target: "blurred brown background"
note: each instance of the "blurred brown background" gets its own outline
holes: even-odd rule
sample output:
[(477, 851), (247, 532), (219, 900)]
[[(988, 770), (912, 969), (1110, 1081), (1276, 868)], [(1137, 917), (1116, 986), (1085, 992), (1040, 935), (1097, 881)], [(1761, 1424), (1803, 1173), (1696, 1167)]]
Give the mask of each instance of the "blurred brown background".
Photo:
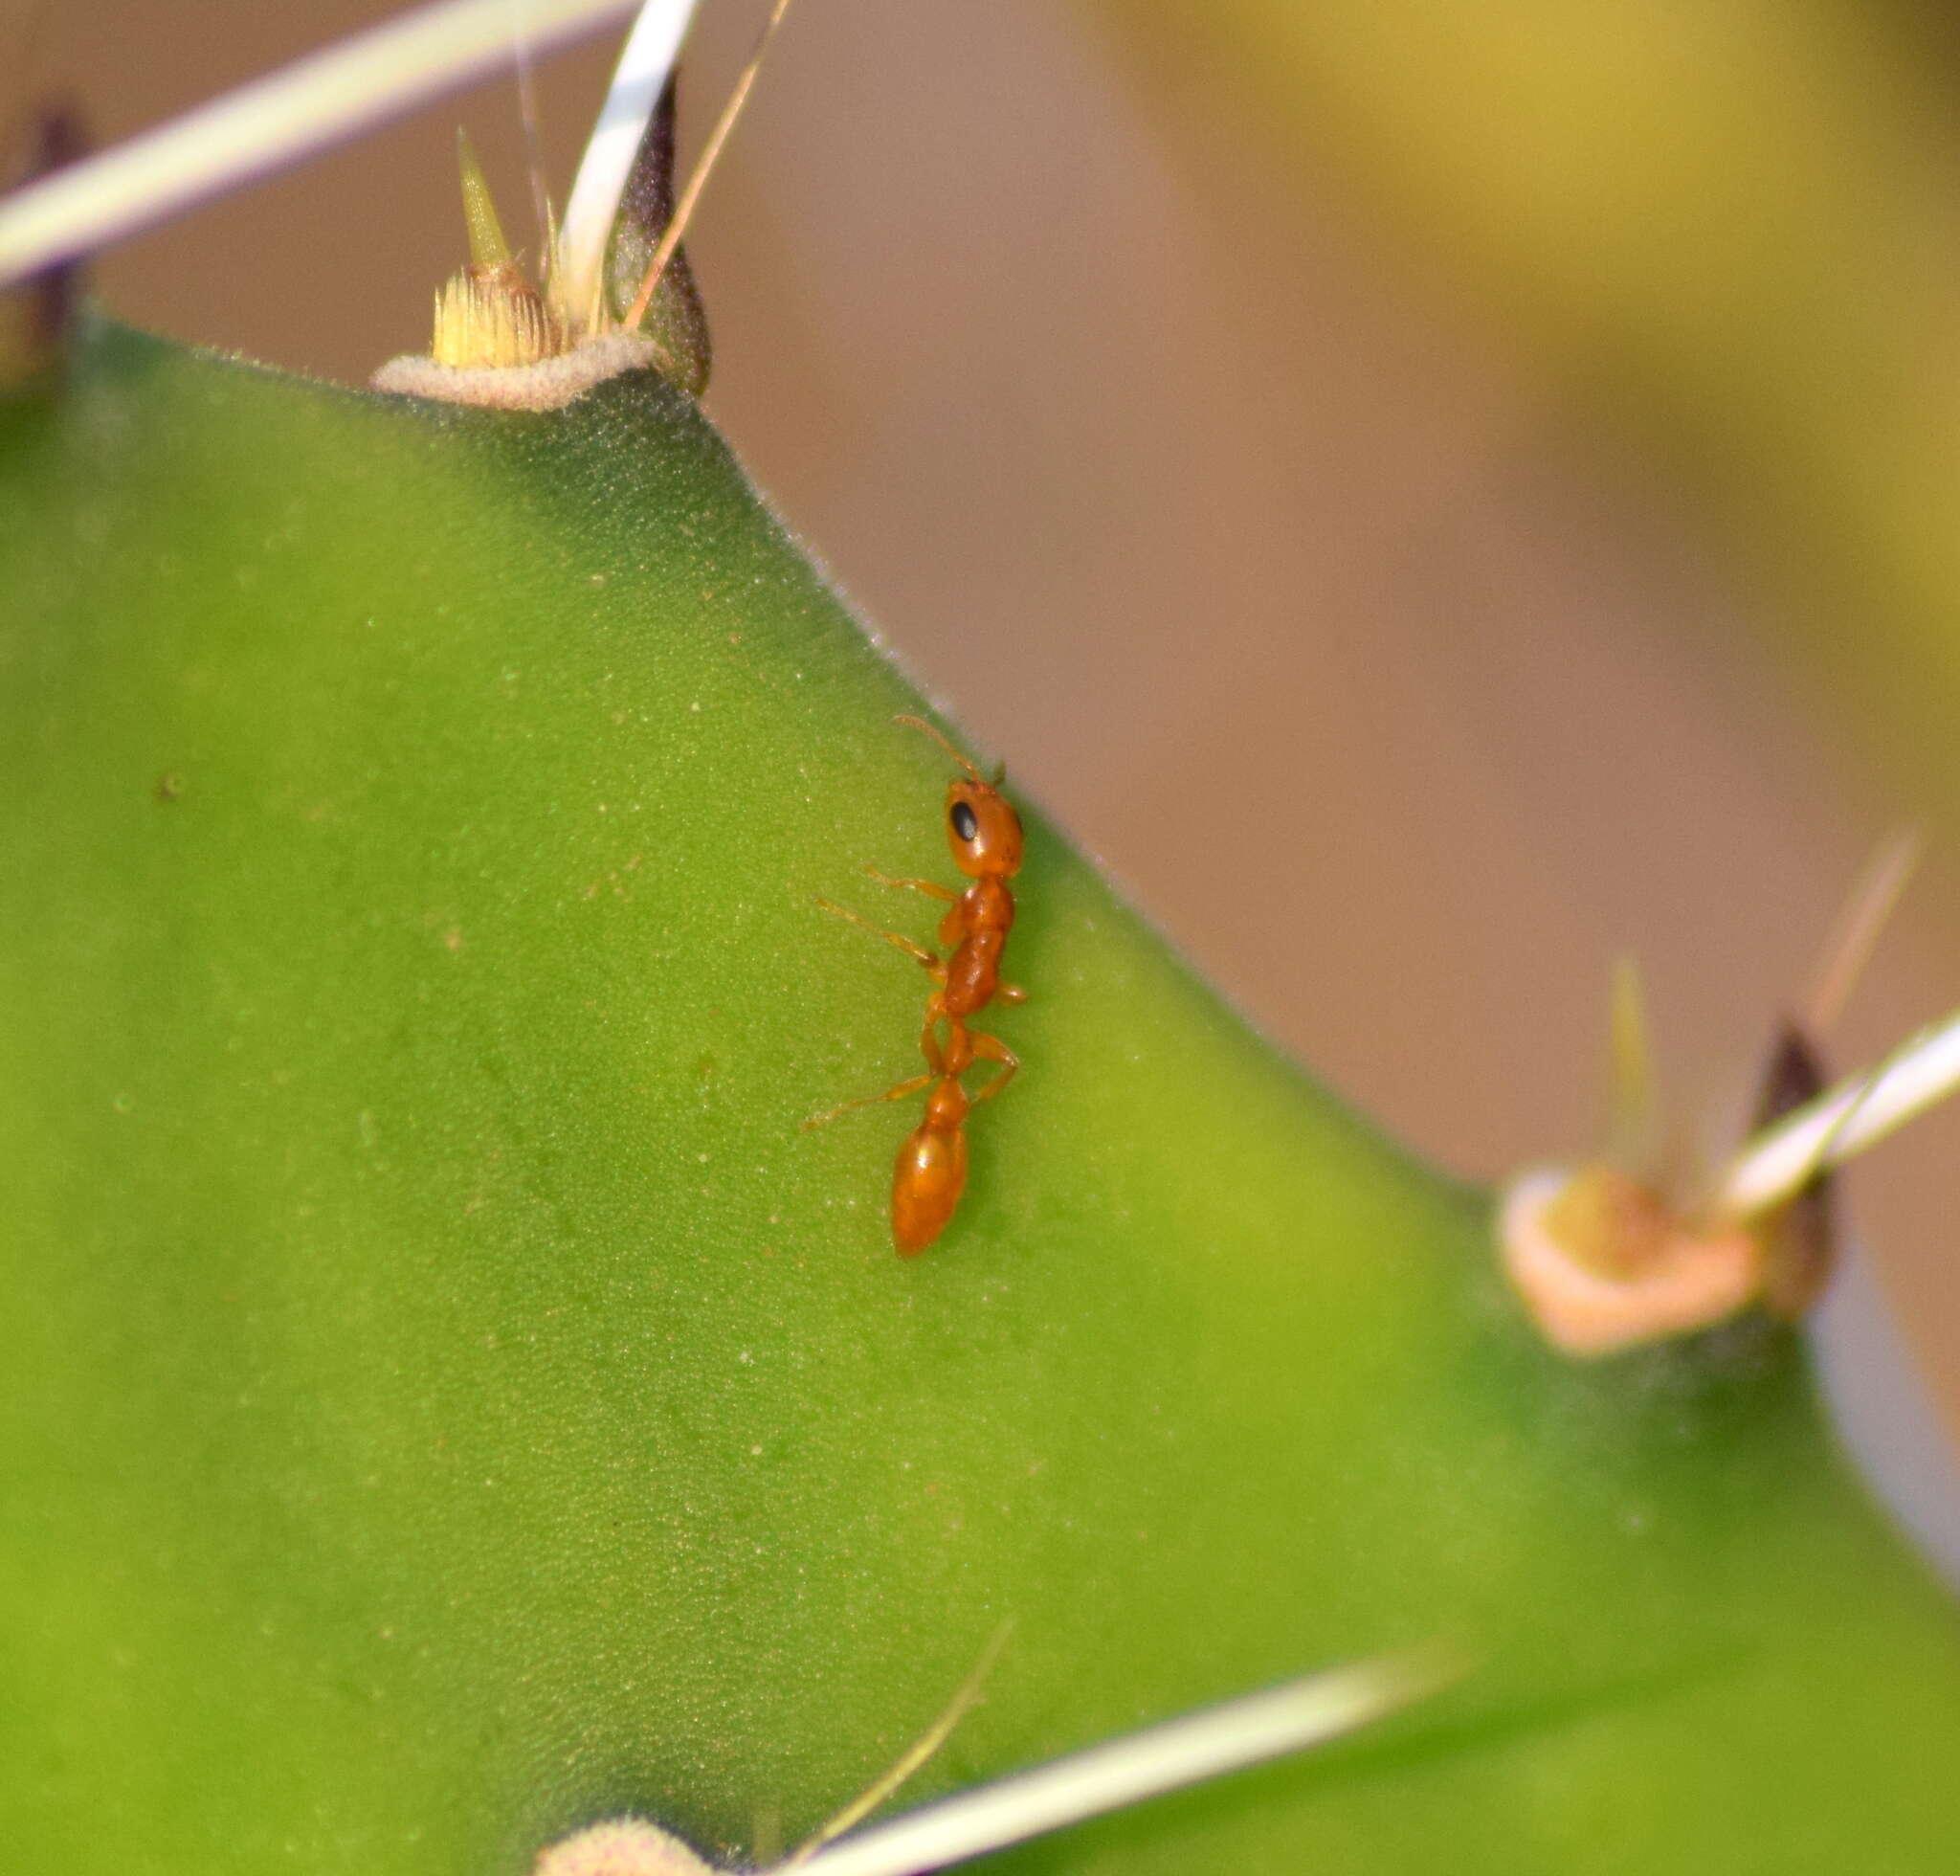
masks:
[[(1259, 1024), (1421, 1150), (1477, 1178), (1589, 1144), (1596, 1130), (1607, 971), (1622, 949), (1644, 961), (1671, 1088), (1691, 1109), (1729, 1112), (1780, 998), (1794, 992), (1863, 857), (1914, 805), (1886, 794), (1804, 707), (1763, 595), (1741, 584), (1722, 537), (1639, 453), (1374, 216), (1336, 149), (1303, 200), (1225, 78), (1180, 78), (1061, 0), (807, 0), (792, 13), (691, 244), (716, 334), (712, 410), (764, 486), (912, 670)], [(343, 382), (426, 342), (430, 295), (463, 254), (452, 141), (460, 120), (480, 145), (513, 232), (529, 219), (515, 95), (500, 82), (134, 242), (100, 263), (101, 296), (132, 322)], [(8, 97), (71, 89), (101, 142), (115, 140), (390, 10), (374, 3), (104, 0), (0, 17)], [(1949, 1407), (1960, 1401), (1960, 1295), (1950, 1226), (1960, 1119), (1942, 1114), (1889, 1144), (1854, 1177), (1859, 1214), (1921, 1349), (1942, 1359)], [(1839, 1063), (1860, 1062), (1960, 998), (1951, 924), (1960, 862), (1936, 853), (1841, 1027)], [(546, 174), (561, 199), (610, 65), (612, 43), (546, 63), (539, 78)], [(697, 135), (748, 45), (761, 7), (712, 0), (699, 33), (682, 112)]]

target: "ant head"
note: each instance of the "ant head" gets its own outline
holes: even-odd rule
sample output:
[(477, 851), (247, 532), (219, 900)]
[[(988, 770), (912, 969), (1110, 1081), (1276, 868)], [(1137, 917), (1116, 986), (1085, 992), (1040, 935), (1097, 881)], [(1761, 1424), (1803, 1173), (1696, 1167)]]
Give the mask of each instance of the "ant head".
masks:
[(947, 800), (947, 832), (952, 859), (959, 869), (969, 877), (1008, 879), (1015, 875), (1021, 863), (1023, 838), (1021, 823), (1015, 810), (992, 785), (977, 780), (957, 780), (948, 786)]
[(947, 798), (947, 839), (955, 864), (969, 877), (1008, 879), (1015, 875), (1021, 863), (1023, 837), (1018, 814), (998, 791), (1005, 774), (1004, 765), (990, 782), (970, 759), (954, 747), (937, 727), (918, 717), (901, 714), (893, 721), (921, 730), (942, 746), (966, 772), (967, 780), (957, 780), (949, 786)]

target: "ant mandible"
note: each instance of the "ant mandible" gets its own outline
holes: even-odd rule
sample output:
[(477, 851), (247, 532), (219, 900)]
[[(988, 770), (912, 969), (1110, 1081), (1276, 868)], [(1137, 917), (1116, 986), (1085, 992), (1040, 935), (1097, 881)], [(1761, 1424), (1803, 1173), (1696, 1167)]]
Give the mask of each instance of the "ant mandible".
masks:
[[(1018, 1003), (1026, 992), (1000, 979), (1000, 966), (1016, 909), (1009, 882), (1021, 865), (1023, 838), (1019, 816), (999, 790), (1000, 774), (991, 782), (935, 727), (917, 717), (894, 719), (937, 740), (967, 773), (948, 785), (946, 807), (947, 839), (954, 862), (973, 882), (962, 892), (928, 880), (889, 878), (867, 864), (864, 872), (884, 885), (950, 903), (937, 933), (945, 957), (821, 896), (820, 907), (878, 935), (919, 961), (938, 986), (928, 998), (920, 1041), (928, 1071), (882, 1093), (842, 1105), (804, 1124), (813, 1128), (852, 1109), (903, 1098), (930, 1086), (924, 1118), (901, 1149), (895, 1171), (892, 1210), (894, 1240), (901, 1256), (915, 1256), (934, 1241), (948, 1222), (963, 1190), (968, 1168), (964, 1124), (972, 1106), (998, 1095), (1017, 1069), (1018, 1060), (996, 1037), (969, 1030), (966, 1019), (994, 999)], [(959, 1078), (978, 1060), (995, 1063), (1000, 1070), (977, 1096), (969, 1097)], [(948, 1038), (942, 1046), (938, 1032), (944, 1022)]]

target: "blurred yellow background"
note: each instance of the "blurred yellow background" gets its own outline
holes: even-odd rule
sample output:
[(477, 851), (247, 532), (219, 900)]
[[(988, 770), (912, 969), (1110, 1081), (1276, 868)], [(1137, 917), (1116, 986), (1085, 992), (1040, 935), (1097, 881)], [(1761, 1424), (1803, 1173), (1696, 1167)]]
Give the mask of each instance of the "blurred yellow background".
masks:
[[(710, 408), (762, 485), (911, 671), (1258, 1024), (1418, 1150), (1480, 1180), (1591, 1145), (1599, 1128), (1608, 969), (1626, 950), (1645, 965), (1668, 1083), (1684, 1118), (1716, 1128), (1736, 1112), (1780, 1000), (1795, 994), (1861, 860), (1917, 805), (1838, 741), (1779, 646), (1778, 599), (1749, 581), (1704, 490), (1683, 491), (1606, 414), (1637, 391), (1587, 382), (1532, 348), (1378, 209), (1358, 157), (1330, 136), (1317, 169), (1276, 162), (1266, 101), (1219, 59), (1186, 68), (1100, 13), (1048, 0), (960, 7), (891, 0), (801, 0), (690, 241), (717, 342)], [(464, 122), (483, 153), (514, 239), (530, 219), (515, 90), (501, 81), (128, 244), (96, 269), (106, 304), (136, 324), (350, 384), (390, 353), (426, 346), (430, 296), (463, 255), (453, 133)], [(390, 10), (373, 3), (112, 0), (13, 17), (9, 105), (53, 89), (79, 97), (97, 140), (115, 140)], [(1960, 1117), (1925, 1121), (1852, 1174), (1856, 1213), (1950, 1407), (1960, 1406), (1960, 1285), (1952, 1234)], [(1936, 848), (1836, 1039), (1837, 1064), (1856, 1066), (1960, 1000), (1960, 860)], [(561, 200), (612, 58), (612, 41), (540, 67), (545, 168)], [(683, 131), (698, 137), (749, 44), (761, 8), (713, 0), (683, 89)]]

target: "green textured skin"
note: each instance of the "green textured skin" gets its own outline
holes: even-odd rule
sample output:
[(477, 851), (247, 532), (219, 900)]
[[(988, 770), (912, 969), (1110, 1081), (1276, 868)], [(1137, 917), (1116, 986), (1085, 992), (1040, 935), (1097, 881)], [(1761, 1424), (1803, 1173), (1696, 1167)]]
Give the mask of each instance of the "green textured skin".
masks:
[(0, 414), (0, 1272), (9, 1305), (0, 1397), (0, 1821), (6, 1866), (79, 1876), (514, 1876), (552, 1836), (631, 1807), (731, 1858), (775, 1819), (791, 1842), (863, 1786), (937, 1710), (1004, 1615), (1018, 1624), (983, 1706), (915, 1788), (922, 1797), (1304, 1668), (1440, 1635), (1481, 1663), (1461, 1687), (1359, 1741), (1013, 1852), (1000, 1866), (1078, 1872), (1941, 1870), (1960, 1839), (1960, 1631), (1952, 1605), (1832, 1453), (1793, 1338), (1755, 1327), (1590, 1369), (1541, 1349), (1492, 1271), (1485, 1201), (1413, 1164), (1247, 1032), (1035, 813), (1010, 969), (1032, 1000), (998, 1016), (1026, 1071), (971, 1123), (972, 1184), (947, 1237), (914, 1263), (891, 1254), (885, 1187), (911, 1104), (800, 1132), (805, 1115), (913, 1073), (924, 974), (813, 904), (825, 892), (926, 938), (934, 908), (864, 881), (858, 863), (946, 879), (942, 753), (888, 720), (916, 703), (681, 396), (639, 378), (546, 418), (442, 412), (324, 389), (91, 326), (63, 389)]

